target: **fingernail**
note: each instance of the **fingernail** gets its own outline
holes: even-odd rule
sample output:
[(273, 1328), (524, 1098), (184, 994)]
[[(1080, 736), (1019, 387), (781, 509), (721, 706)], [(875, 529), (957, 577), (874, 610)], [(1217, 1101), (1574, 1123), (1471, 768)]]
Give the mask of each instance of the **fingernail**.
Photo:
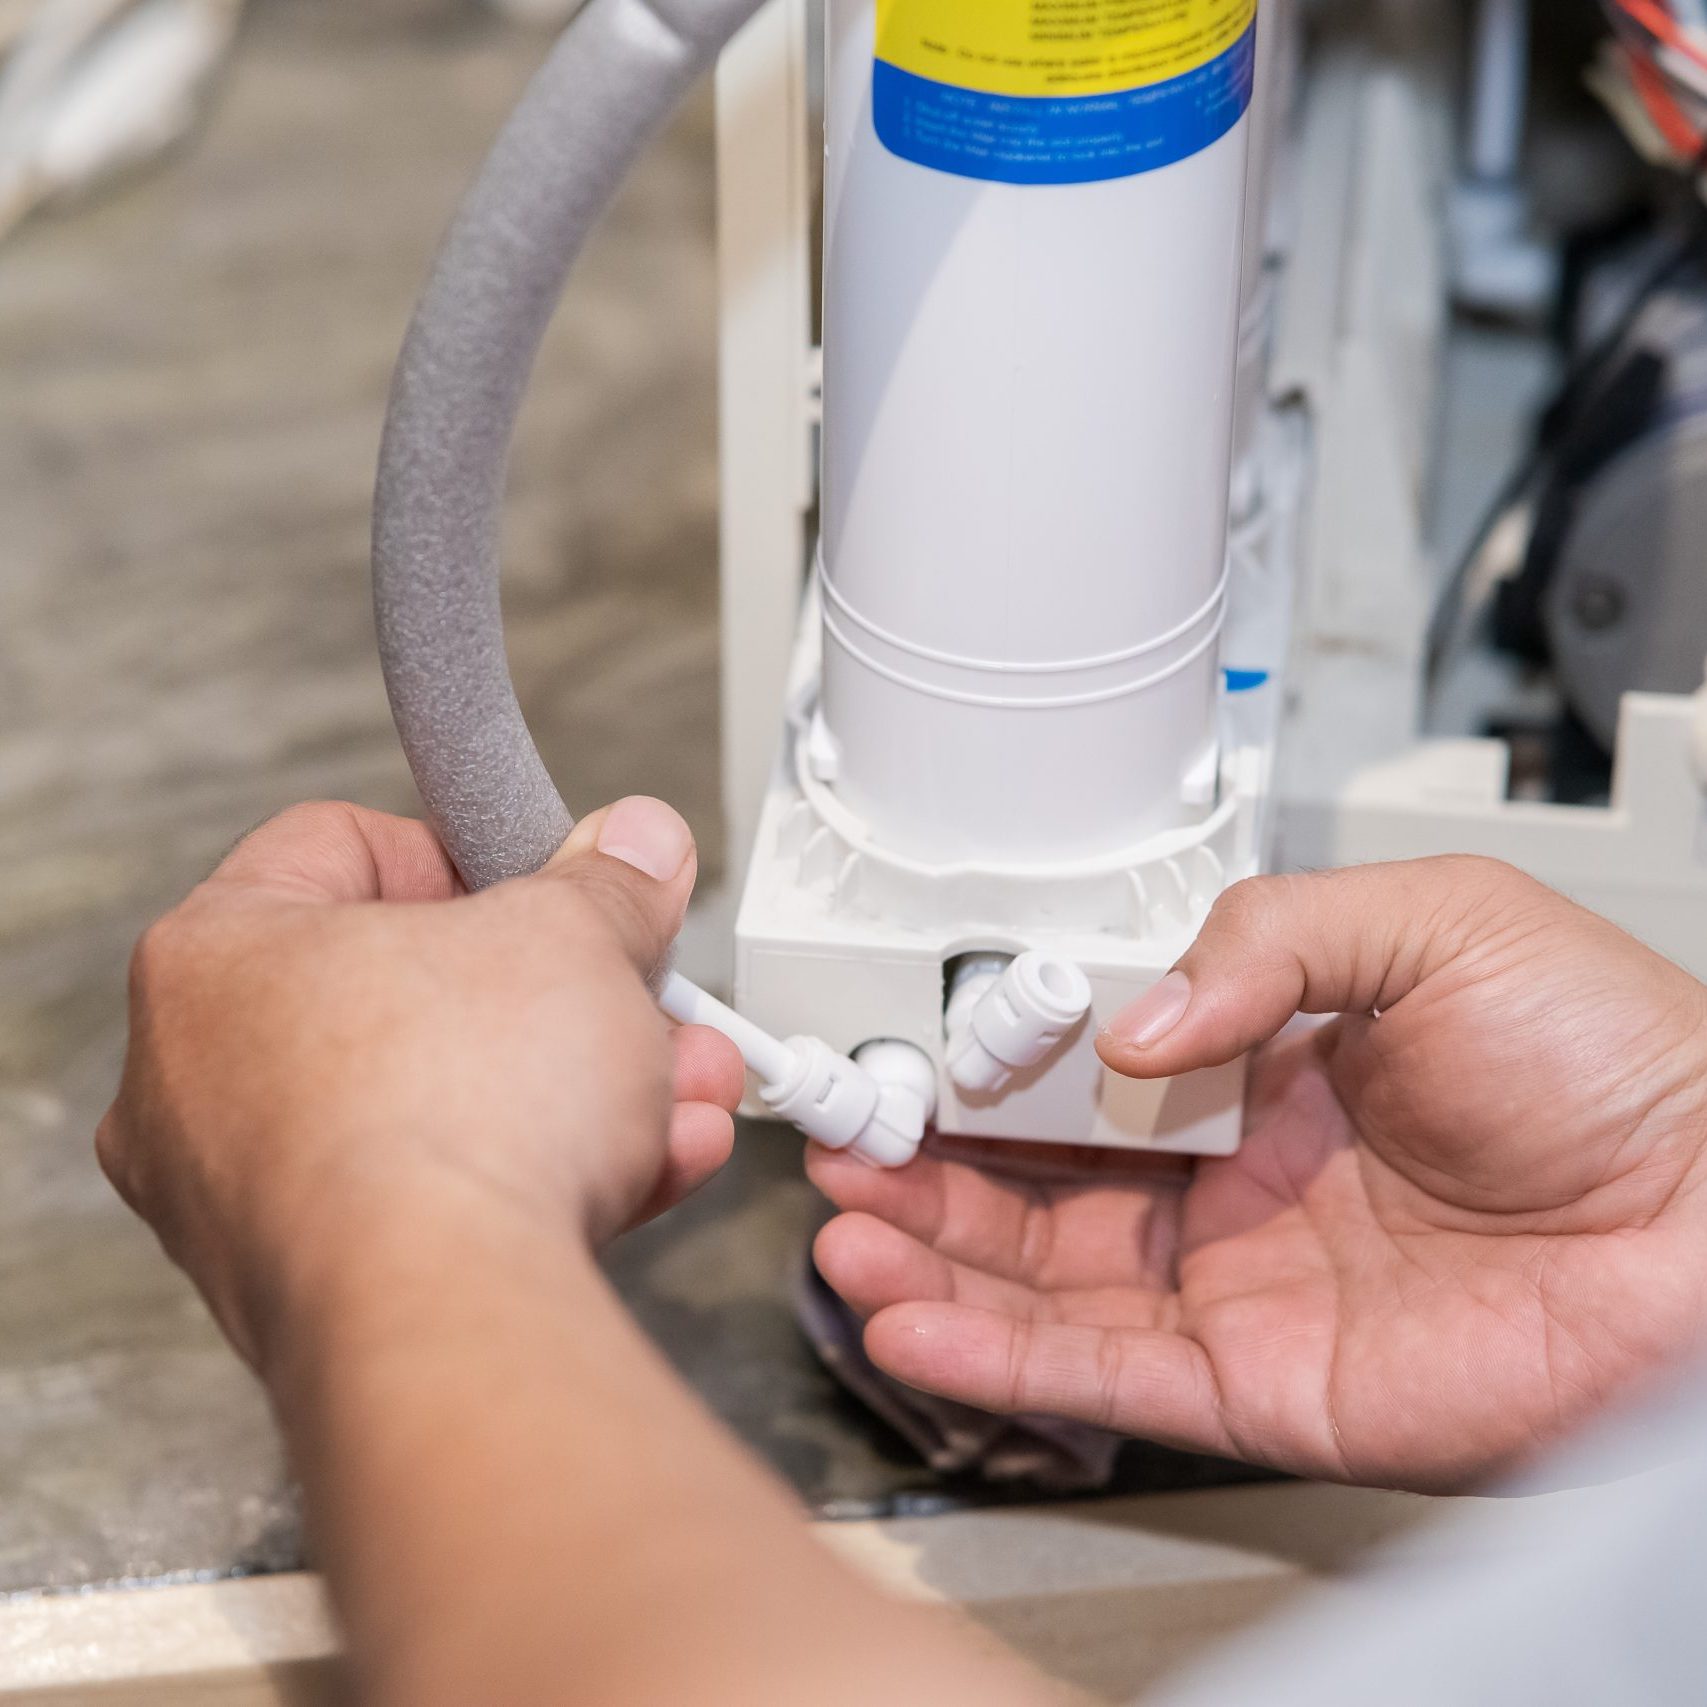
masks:
[(634, 796), (613, 806), (600, 830), (598, 849), (601, 854), (622, 861), (658, 882), (669, 882), (680, 874), (692, 849), (692, 834), (684, 820), (671, 808), (659, 800)]
[(1176, 970), (1166, 976), (1142, 998), (1115, 1018), (1107, 1028), (1106, 1035), (1119, 1044), (1139, 1049), (1154, 1047), (1175, 1031), (1186, 1015), (1192, 1000), (1192, 986), (1186, 974)]

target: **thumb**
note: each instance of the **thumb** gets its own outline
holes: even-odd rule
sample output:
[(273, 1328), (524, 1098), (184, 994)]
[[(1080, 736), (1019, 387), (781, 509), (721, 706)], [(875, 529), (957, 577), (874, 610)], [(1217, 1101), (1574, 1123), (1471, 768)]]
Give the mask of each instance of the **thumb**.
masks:
[(682, 926), (697, 874), (697, 856), (692, 832), (681, 816), (661, 800), (632, 796), (581, 820), (560, 852), (529, 883), (566, 886), (598, 912), (639, 972), (649, 979), (664, 966)]
[(1248, 881), (1229, 890), (1214, 907), (1192, 949), (1154, 989), (1115, 1019), (1098, 1038), (1098, 1050), (1107, 1066), (1132, 1078), (1160, 1078), (1231, 1062), (1279, 1033), (1298, 1014), (1372, 1014), (1388, 1010), (1500, 922), (1569, 903), (1515, 869), (1489, 859), (1454, 857)]

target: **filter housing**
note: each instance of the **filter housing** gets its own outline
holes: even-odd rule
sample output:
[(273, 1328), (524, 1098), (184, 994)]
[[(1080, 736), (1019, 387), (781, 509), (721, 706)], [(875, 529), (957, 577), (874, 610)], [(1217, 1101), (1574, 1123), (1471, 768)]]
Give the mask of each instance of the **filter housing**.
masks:
[[(1228, 523), (1257, 20), (1255, 0), (1186, 0), (1167, 8), (1049, 0), (828, 0), (822, 544), (795, 671), (784, 757), (765, 806), (738, 929), (737, 1001), (755, 1021), (809, 1030), (849, 1053), (878, 1038), (914, 1044), (940, 1066), (938, 1127), (946, 1133), (1226, 1154), (1238, 1146), (1244, 1074), (1237, 1066), (1172, 1085), (1143, 1085), (1107, 1074), (1094, 1052), (1096, 1030), (1167, 972), (1227, 884), (1257, 870), (1263, 755), (1224, 746), (1221, 685), (1228, 582)], [(1093, 1011), (1052, 1057), (992, 1094), (960, 1089), (944, 1062), (945, 981), (962, 955), (1030, 950), (1069, 958), (1090, 980)]]

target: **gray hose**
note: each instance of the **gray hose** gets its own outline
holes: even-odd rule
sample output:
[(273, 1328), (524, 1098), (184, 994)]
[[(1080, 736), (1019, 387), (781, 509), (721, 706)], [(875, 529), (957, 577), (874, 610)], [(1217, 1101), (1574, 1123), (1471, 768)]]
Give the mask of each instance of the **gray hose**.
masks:
[(501, 515), (510, 443), (535, 358), (574, 260), (632, 164), (731, 35), (756, 11), (760, 0), (593, 0), (570, 25), (528, 88), (451, 227), (410, 327), (393, 387), (377, 485), (373, 549), (376, 620), (387, 689), (406, 755), (435, 826), (467, 882), (476, 889), (537, 870), (558, 850), (574, 825), (527, 731), (511, 682), (503, 638), (499, 588)]

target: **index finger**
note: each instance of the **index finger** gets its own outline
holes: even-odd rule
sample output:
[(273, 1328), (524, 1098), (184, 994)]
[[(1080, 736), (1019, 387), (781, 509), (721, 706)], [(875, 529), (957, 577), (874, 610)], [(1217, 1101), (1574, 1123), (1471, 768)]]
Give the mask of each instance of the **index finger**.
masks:
[(210, 878), (210, 883), (323, 904), (351, 904), (367, 902), (416, 903), (447, 901), (465, 892), (451, 859), (426, 825), (344, 803), (315, 803), (291, 807), (260, 826), (237, 846)]

